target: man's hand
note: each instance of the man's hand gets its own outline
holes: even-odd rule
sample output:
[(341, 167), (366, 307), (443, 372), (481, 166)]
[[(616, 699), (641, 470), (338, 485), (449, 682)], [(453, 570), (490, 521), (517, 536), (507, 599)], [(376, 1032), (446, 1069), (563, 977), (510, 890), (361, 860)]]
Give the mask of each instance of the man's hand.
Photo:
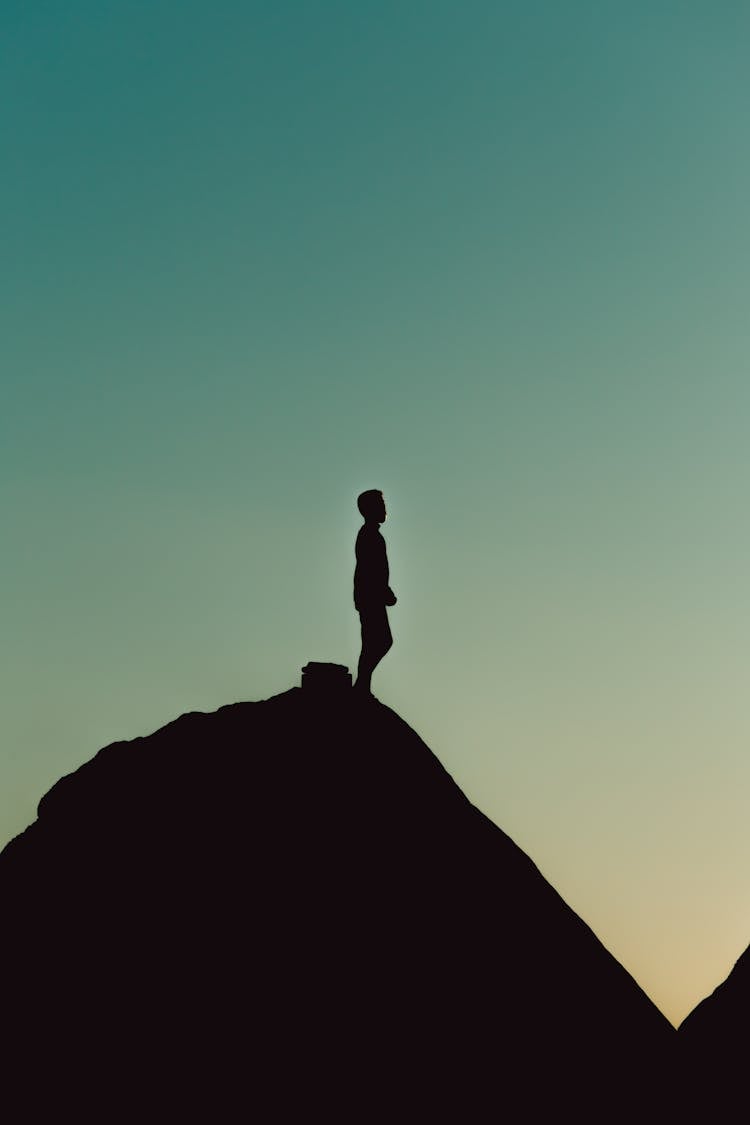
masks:
[(396, 604), (397, 600), (396, 596), (388, 586), (386, 593), (386, 606), (392, 606)]

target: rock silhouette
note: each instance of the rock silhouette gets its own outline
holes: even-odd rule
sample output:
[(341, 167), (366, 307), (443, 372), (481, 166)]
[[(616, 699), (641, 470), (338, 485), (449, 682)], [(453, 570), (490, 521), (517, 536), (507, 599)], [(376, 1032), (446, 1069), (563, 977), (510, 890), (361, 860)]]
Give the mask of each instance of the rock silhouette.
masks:
[(658, 1120), (659, 1085), (676, 1034), (647, 997), (509, 837), (472, 806), (419, 736), (389, 708), (352, 690), (320, 693), (295, 688), (266, 701), (229, 705), (211, 714), (189, 713), (149, 736), (111, 745), (53, 787), (40, 803), (38, 819), (0, 855), (4, 986), (4, 1061), (29, 1106), (74, 1110), (78, 1119), (177, 1120), (198, 1114), (208, 1120), (453, 1121)]
[(708, 1119), (719, 1121), (742, 1120), (747, 1094), (747, 1026), (750, 1007), (750, 946), (740, 957), (727, 978), (686, 1017), (678, 1031), (679, 1056), (683, 1073), (688, 1076), (693, 1109), (699, 1106)]

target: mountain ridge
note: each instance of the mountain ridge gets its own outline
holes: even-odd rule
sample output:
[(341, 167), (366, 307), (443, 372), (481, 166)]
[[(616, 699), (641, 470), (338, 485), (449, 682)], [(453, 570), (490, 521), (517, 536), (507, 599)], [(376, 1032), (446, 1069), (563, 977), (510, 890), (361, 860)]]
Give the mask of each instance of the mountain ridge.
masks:
[[(230, 704), (213, 713), (189, 712), (147, 736), (110, 745), (54, 785), (40, 801), (38, 819), (0, 853), (0, 900), (17, 925), (2, 938), (4, 957), (22, 969), (9, 995), (9, 1010), (22, 1028), (30, 1012), (45, 1012), (43, 1033), (32, 1019), (41, 1058), (55, 1060), (60, 1090), (76, 1072), (65, 1011), (95, 1076), (85, 1098), (75, 1082), (69, 1097), (98, 1104), (107, 1088), (122, 1089), (125, 1044), (139, 1044), (125, 1101), (142, 1100), (146, 1082), (173, 1105), (209, 1101), (221, 1094), (288, 1119), (317, 1106), (336, 1120), (426, 1112), (474, 1117), (494, 1101), (530, 1119), (565, 1108), (590, 1121), (649, 1105), (656, 1118), (675, 1033), (665, 1018), (518, 846), (466, 798), (431, 750), (403, 719), (380, 702), (348, 693), (291, 690), (262, 701)], [(183, 1089), (186, 1064), (196, 1086), (188, 1098)]]

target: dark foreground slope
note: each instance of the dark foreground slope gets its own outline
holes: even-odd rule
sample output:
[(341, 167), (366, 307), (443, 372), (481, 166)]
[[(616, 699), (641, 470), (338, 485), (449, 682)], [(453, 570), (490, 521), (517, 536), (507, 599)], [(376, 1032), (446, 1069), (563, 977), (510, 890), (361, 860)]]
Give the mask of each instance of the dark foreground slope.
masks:
[(107, 747), (42, 798), (38, 820), (0, 855), (6, 1069), (30, 1106), (69, 1106), (80, 1117), (176, 1120), (193, 1111), (212, 1120), (456, 1121), (603, 1121), (659, 1119), (657, 1089), (674, 1039), (673, 1030), (630, 977), (506, 835), (470, 804), (419, 737), (389, 708), (346, 694), (326, 702), (296, 689), (264, 702), (237, 704), (210, 714), (188, 714), (149, 737)]

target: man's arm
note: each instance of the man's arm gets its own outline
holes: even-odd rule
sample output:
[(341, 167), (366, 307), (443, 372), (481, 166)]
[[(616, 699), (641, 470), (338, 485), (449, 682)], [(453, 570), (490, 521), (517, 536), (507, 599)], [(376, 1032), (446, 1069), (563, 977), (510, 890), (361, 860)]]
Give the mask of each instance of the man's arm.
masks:
[(356, 562), (354, 585), (355, 589), (355, 604), (390, 605), (395, 604), (395, 597), (388, 584), (389, 572), (385, 542), (380, 532), (362, 528), (358, 534), (355, 548)]
[(387, 552), (385, 542), (381, 534), (380, 538), (383, 546), (384, 579), (385, 591), (385, 605), (390, 606), (395, 605), (397, 600), (395, 595), (388, 584), (389, 580), (389, 567), (387, 557)]

